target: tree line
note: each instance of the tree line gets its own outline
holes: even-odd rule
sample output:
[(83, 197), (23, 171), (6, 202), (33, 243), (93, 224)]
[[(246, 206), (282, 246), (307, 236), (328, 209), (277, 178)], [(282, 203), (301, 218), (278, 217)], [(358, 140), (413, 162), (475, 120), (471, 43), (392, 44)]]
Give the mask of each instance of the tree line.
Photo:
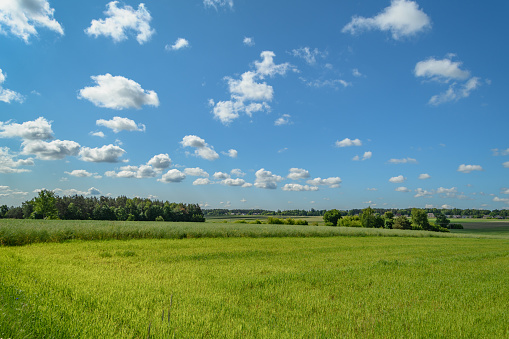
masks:
[(135, 197), (131, 198), (120, 196), (115, 198), (102, 196), (100, 198), (94, 197), (85, 197), (81, 195), (65, 196), (61, 197), (49, 190), (42, 190), (31, 200), (23, 202), (21, 207), (14, 207), (0, 206), (1, 217), (23, 219), (52, 219), (75, 220), (108, 220), (131, 221), (179, 221), (204, 222), (205, 218), (203, 212), (198, 204), (171, 203), (167, 201), (153, 200)]

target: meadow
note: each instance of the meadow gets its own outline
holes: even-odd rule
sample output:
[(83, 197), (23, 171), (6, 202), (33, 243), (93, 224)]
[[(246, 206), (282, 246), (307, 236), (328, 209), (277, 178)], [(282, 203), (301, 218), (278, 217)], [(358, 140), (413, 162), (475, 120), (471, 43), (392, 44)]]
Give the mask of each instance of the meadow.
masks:
[[(333, 227), (207, 223), (184, 225), (163, 222), (122, 224), (103, 222), (73, 223), (53, 221), (35, 221), (31, 224), (16, 224), (27, 231), (47, 227), (48, 236), (67, 226), (67, 232), (78, 227), (101, 229), (94, 234), (105, 234), (120, 227), (131, 227), (132, 238), (88, 241), (75, 238), (54, 242), (0, 247), (0, 338), (185, 338), (208, 337), (240, 338), (423, 337), (496, 338), (509, 337), (509, 326), (506, 321), (509, 315), (509, 238), (502, 236), (448, 234), (429, 232), (353, 229)], [(169, 233), (188, 236), (172, 238), (136, 238), (134, 230), (151, 229), (157, 234), (162, 226), (178, 228)], [(326, 233), (322, 228), (334, 231), (352, 232), (343, 234)], [(286, 228), (299, 228), (292, 235)], [(205, 235), (219, 227), (217, 233)], [(0, 230), (6, 230), (5, 224), (1, 223)], [(204, 230), (198, 237), (200, 224)], [(355, 233), (377, 231), (382, 233)]]

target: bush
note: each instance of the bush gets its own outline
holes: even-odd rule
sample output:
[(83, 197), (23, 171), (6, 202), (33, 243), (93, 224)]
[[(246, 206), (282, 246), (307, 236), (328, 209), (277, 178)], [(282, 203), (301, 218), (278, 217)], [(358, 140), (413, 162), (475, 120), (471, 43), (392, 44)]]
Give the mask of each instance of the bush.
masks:
[(284, 223), (283, 219), (271, 217), (270, 216), (267, 220), (267, 223), (270, 224), (284, 224)]
[(345, 216), (338, 221), (338, 226), (349, 227), (362, 227), (362, 224), (359, 216)]
[(463, 224), (452, 224), (452, 223), (448, 225), (448, 228), (451, 229), (463, 229), (465, 228), (461, 225)]
[(341, 218), (341, 213), (337, 209), (333, 209), (333, 210), (328, 211), (327, 210), (323, 216), (323, 218), (326, 224), (331, 222), (332, 226), (337, 226), (338, 220), (342, 219)]
[(234, 222), (234, 223), (238, 223), (247, 224), (247, 221), (245, 220), (237, 220), (235, 221)]
[(155, 219), (155, 221), (164, 221), (164, 218), (163, 217), (159, 215), (159, 217), (158, 215)]

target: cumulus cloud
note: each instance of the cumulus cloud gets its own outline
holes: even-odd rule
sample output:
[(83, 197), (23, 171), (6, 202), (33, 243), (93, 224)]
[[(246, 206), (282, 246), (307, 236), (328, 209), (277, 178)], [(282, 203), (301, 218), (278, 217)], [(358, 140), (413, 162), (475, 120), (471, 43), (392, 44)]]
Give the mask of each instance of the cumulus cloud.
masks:
[(414, 191), (417, 193), (413, 196), (417, 198), (420, 197), (431, 197), (433, 194), (433, 192), (425, 190), (421, 188), (418, 188)]
[(285, 184), (282, 188), (282, 190), (287, 191), (317, 191), (320, 189), (316, 186), (313, 186), (297, 184)]
[(9, 147), (0, 147), (0, 173), (19, 173), (28, 172), (31, 170), (20, 168), (18, 167), (25, 166), (33, 166), (34, 162), (32, 158), (20, 159), (16, 160), (17, 156), (11, 153)]
[(95, 148), (83, 147), (79, 152), (81, 160), (89, 162), (104, 162), (115, 163), (120, 161), (119, 159), (126, 151), (117, 146), (111, 144), (109, 145), (105, 145), (99, 148)]
[(331, 177), (323, 179), (319, 177), (316, 178), (307, 181), (308, 184), (314, 186), (320, 186), (318, 185), (328, 186), (331, 188), (339, 188), (342, 181), (340, 177)]
[(230, 178), (230, 175), (228, 173), (220, 172), (215, 172), (213, 175), (214, 178), (218, 180), (220, 180)]
[(118, 133), (121, 131), (145, 131), (146, 126), (142, 124), (137, 124), (134, 121), (127, 118), (123, 118), (116, 116), (112, 118), (114, 119), (108, 120), (100, 119), (96, 121), (96, 125), (106, 127), (112, 129), (114, 133)]
[(500, 150), (497, 148), (493, 149), (492, 150), (494, 156), (500, 156), (498, 155), (504, 156), (509, 155), (509, 148)]
[(99, 132), (90, 132), (90, 135), (100, 137), (100, 138), (104, 138), (105, 136), (105, 134), (101, 131), (97, 131)]
[(202, 158), (208, 160), (214, 160), (219, 158), (219, 156), (215, 150), (205, 142), (205, 140), (195, 135), (186, 135), (181, 142), (183, 147), (191, 147), (195, 148), (194, 155)]
[(291, 53), (293, 56), (301, 58), (305, 60), (308, 64), (312, 65), (316, 63), (316, 58), (319, 57), (323, 58), (327, 56), (327, 54), (328, 53), (319, 51), (317, 48), (312, 49), (309, 47), (303, 47), (301, 48), (292, 50)]
[(304, 169), (296, 168), (290, 168), (289, 172), (290, 172), (287, 177), (288, 178), (293, 180), (306, 179), (310, 177), (309, 171), (308, 171)]
[[(1, 85), (5, 82), (6, 76), (7, 75), (3, 73), (2, 69), (0, 69), (0, 101), (7, 103), (9, 103), (13, 101), (16, 101), (21, 103), (24, 101), (24, 97), (20, 94), (16, 92), (5, 88)], [(1, 17), (1, 11), (0, 13), (0, 19)], [(0, 33), (1, 31), (1, 26), (0, 28)], [(0, 21), (1, 23), (1, 18)]]
[(231, 9), (232, 9), (234, 4), (233, 1), (234, 0), (203, 0), (203, 3), (205, 7), (212, 7), (217, 10), (218, 7), (228, 7)]
[(414, 164), (418, 163), (416, 159), (407, 157), (408, 158), (398, 159), (394, 159), (394, 158), (389, 160), (388, 163), (395, 164), (403, 164), (410, 163)]
[(172, 169), (163, 175), (161, 179), (157, 180), (164, 183), (175, 183), (183, 181), (186, 177), (186, 175), (182, 172), (176, 169)]
[(48, 122), (44, 117), (40, 117), (33, 121), (28, 121), (21, 124), (9, 122), (0, 122), (0, 138), (12, 138), (17, 137), (21, 138), (25, 140), (47, 140), (53, 138), (53, 132), (51, 126), (51, 122)]
[(389, 179), (389, 182), (394, 183), (402, 183), (406, 181), (406, 178), (402, 175), (398, 175), (400, 176), (392, 177)]
[(15, 0), (2, 0), (0, 3), (0, 33), (7, 34), (8, 30), (13, 35), (23, 39), (27, 44), (31, 36), (37, 36), (38, 34), (36, 27), (42, 27), (53, 31), (61, 35), (65, 34), (59, 22), (54, 19), (54, 9), (51, 8), (47, 0), (27, 0), (23, 1)]
[(231, 149), (229, 150), (227, 151), (229, 152), (223, 152), (221, 153), (231, 158), (237, 158), (238, 154), (238, 153), (235, 149)]
[(356, 68), (352, 70), (352, 75), (356, 77), (361, 77), (364, 75)]
[(97, 188), (93, 187), (91, 187), (86, 191), (82, 191), (75, 189), (63, 189), (57, 188), (52, 191), (58, 194), (59, 195), (64, 196), (83, 195), (81, 196), (97, 195), (101, 195), (101, 193)]
[(244, 37), (243, 42), (244, 45), (249, 46), (251, 47), (255, 45), (254, 38), (250, 37)]
[(147, 165), (151, 165), (154, 169), (159, 170), (163, 170), (167, 168), (171, 165), (171, 159), (168, 154), (160, 154), (153, 156), (147, 163)]
[(342, 30), (343, 33), (348, 33), (355, 34), (362, 31), (376, 29), (383, 31), (390, 31), (392, 35), (393, 39), (397, 40), (403, 37), (412, 36), (431, 27), (431, 21), (427, 14), (422, 11), (416, 2), (405, 0), (392, 0), (390, 6), (385, 8), (382, 12), (375, 16), (368, 18), (357, 16), (352, 17), (352, 19)]
[(174, 51), (190, 47), (190, 45), (189, 41), (183, 38), (178, 38), (173, 45), (166, 45), (165, 48), (167, 50), (172, 50)]
[(319, 80), (321, 79), (313, 80), (308, 80), (302, 77), (300, 78), (307, 86), (316, 88), (329, 87), (336, 89), (338, 89), (338, 85), (340, 85), (345, 88), (351, 85), (352, 84), (342, 79), (333, 79)]
[(509, 161), (505, 162), (502, 164), (504, 166), (502, 167), (509, 168)]
[(372, 156), (372, 152), (370, 151), (364, 152), (362, 158), (358, 155), (354, 156), (352, 160), (357, 161), (362, 161), (370, 159)]
[(64, 172), (69, 175), (82, 178), (86, 177), (90, 177), (94, 175), (94, 173), (91, 173), (85, 170), (74, 170), (70, 172)]
[(197, 176), (209, 178), (209, 174), (205, 171), (202, 169), (198, 167), (194, 168), (185, 168), (184, 171), (186, 175), (193, 176)]
[(13, 189), (9, 186), (0, 186), (0, 197), (19, 196), (24, 196), (28, 195), (28, 192), (23, 192), (17, 189)]
[(226, 179), (221, 180), (221, 184), (228, 186), (244, 186), (246, 183), (244, 179), (238, 178), (234, 179), (230, 178), (226, 178)]
[(85, 30), (86, 34), (96, 37), (100, 36), (111, 37), (116, 43), (127, 39), (128, 37), (126, 33), (133, 32), (136, 34), (136, 39), (140, 45), (150, 40), (151, 36), (156, 32), (150, 26), (151, 16), (143, 3), (139, 3), (137, 11), (130, 6), (127, 5), (121, 8), (117, 7), (119, 1), (112, 1), (107, 4), (107, 10), (103, 13), (108, 16), (106, 19), (92, 20), (91, 25)]
[(447, 197), (456, 197), (456, 193), (458, 192), (456, 187), (449, 188), (439, 187), (436, 191), (437, 194), (441, 194)]
[(276, 120), (275, 119), (274, 125), (277, 126), (285, 125), (290, 123), (290, 118), (292, 117), (288, 114), (283, 114), (281, 117)]
[(270, 51), (265, 51), (261, 53), (262, 61), (255, 61), (254, 65), (257, 70), (244, 72), (239, 78), (225, 77), (230, 94), (230, 100), (215, 102), (211, 98), (209, 101), (214, 117), (226, 125), (239, 118), (241, 114), (245, 114), (249, 116), (256, 112), (270, 110), (269, 102), (273, 100), (274, 91), (272, 87), (262, 80), (267, 76), (272, 77), (276, 75), (283, 75), (293, 68), (289, 63), (275, 64), (274, 61), (275, 54)]
[(263, 168), (262, 168), (255, 173), (255, 177), (256, 177), (254, 185), (255, 187), (267, 189), (276, 189), (277, 187), (277, 183), (283, 180), (284, 179), (280, 176), (274, 174), (273, 175), (271, 171), (267, 171)]
[(421, 174), (420, 174), (418, 178), (421, 180), (425, 180), (431, 178), (431, 176), (429, 174), (425, 173)]
[(134, 81), (121, 76), (113, 76), (108, 73), (104, 75), (91, 76), (91, 78), (96, 84), (96, 86), (83, 88), (79, 92), (78, 99), (86, 99), (90, 101), (95, 105), (99, 107), (108, 108), (119, 110), (131, 108), (139, 109), (144, 105), (159, 106), (159, 101), (157, 93), (153, 90), (147, 91), (142, 88), (141, 85)]
[(344, 138), (346, 139), (336, 141), (335, 146), (338, 147), (345, 147), (358, 146), (362, 146), (362, 142), (360, 139), (356, 139), (352, 140), (348, 138)]
[(48, 142), (41, 140), (27, 140), (22, 143), (22, 153), (35, 155), (38, 159), (47, 160), (56, 160), (65, 158), (67, 156), (73, 156), (77, 155), (80, 149), (80, 145), (76, 142), (68, 140), (55, 140)]
[(430, 98), (429, 104), (434, 105), (438, 105), (444, 103), (458, 100), (469, 96), (471, 92), (478, 88), (481, 84), (480, 77), (471, 77), (470, 71), (462, 69), (461, 70), (462, 62), (458, 61), (452, 61), (453, 54), (449, 54), (446, 58), (439, 60), (432, 58), (418, 62), (413, 70), (416, 77), (421, 77), (427, 80), (442, 83), (448, 83), (449, 87), (447, 90)]
[(193, 185), (207, 185), (211, 184), (211, 181), (207, 178), (199, 178), (193, 181)]
[(157, 171), (153, 167), (149, 165), (141, 165), (139, 166), (126, 166), (120, 167), (120, 172), (109, 171), (104, 174), (109, 177), (120, 178), (135, 178), (139, 179), (156, 177)]
[(467, 165), (463, 164), (459, 166), (457, 170), (459, 172), (465, 173), (469, 173), (473, 171), (483, 171), (483, 168), (479, 165)]
[(237, 177), (241, 177), (245, 176), (245, 174), (242, 170), (238, 169), (233, 169), (230, 171), (230, 175), (233, 176)]
[(403, 187), (403, 186), (402, 187), (398, 187), (394, 190), (396, 191), (399, 192), (410, 192), (410, 191), (407, 187)]

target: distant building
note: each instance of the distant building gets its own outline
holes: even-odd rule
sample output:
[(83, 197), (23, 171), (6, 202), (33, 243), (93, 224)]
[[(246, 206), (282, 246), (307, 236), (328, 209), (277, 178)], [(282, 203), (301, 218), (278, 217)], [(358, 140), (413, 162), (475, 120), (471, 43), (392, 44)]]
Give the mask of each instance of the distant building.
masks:
[(434, 213), (428, 213), (427, 216), (428, 218), (432, 219), (436, 218), (435, 217)]

